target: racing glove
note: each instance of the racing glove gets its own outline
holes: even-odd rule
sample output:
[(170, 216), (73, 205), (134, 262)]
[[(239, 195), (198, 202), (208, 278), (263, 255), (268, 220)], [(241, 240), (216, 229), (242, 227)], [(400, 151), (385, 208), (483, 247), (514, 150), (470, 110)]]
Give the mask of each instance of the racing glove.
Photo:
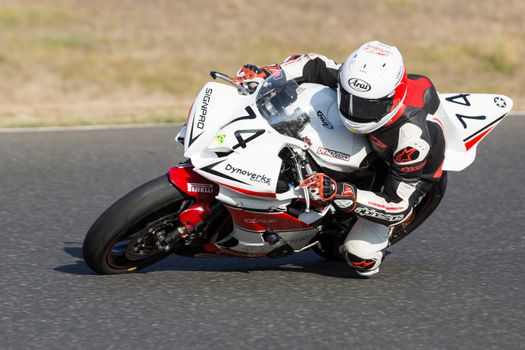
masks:
[(236, 75), (233, 79), (233, 81), (242, 84), (246, 88), (251, 91), (252, 91), (256, 88), (258, 83), (253, 79), (260, 78), (264, 79), (271, 75), (280, 69), (279, 65), (275, 64), (259, 67), (257, 65), (249, 64), (244, 64), (239, 70)]
[(300, 185), (301, 188), (308, 188), (311, 195), (314, 200), (318, 200), (326, 204), (332, 202), (338, 208), (346, 212), (352, 212), (356, 206), (356, 188), (352, 185), (344, 182), (338, 183), (325, 174), (321, 173), (316, 173), (304, 180)]

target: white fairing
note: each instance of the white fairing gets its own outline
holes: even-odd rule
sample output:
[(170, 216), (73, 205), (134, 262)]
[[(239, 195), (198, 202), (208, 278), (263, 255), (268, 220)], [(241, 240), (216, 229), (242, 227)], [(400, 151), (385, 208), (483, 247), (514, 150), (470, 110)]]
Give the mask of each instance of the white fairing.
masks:
[(272, 245), (264, 241), (262, 235), (249, 231), (244, 230), (238, 227), (234, 227), (231, 234), (221, 241), (217, 242), (218, 246), (228, 241), (231, 237), (235, 237), (239, 242), (232, 250), (243, 253), (252, 254), (268, 253), (288, 243), (293, 249), (300, 249), (306, 245), (314, 237), (318, 230), (314, 228), (297, 231), (279, 232), (279, 235), (284, 239), (275, 245)]
[(477, 144), (492, 130), (498, 125), (512, 108), (513, 102), (509, 97), (503, 95), (487, 94), (479, 94), (458, 93), (454, 94), (439, 94), (441, 103), (439, 108), (435, 115), (431, 115), (427, 118), (443, 126), (446, 143), (445, 162), (444, 160), (443, 171), (460, 171), (464, 169), (474, 161), (476, 154)]
[(227, 85), (214, 82), (208, 82), (201, 90), (194, 101), (190, 114), (187, 125), (184, 145), (185, 151), (184, 156), (190, 158), (195, 154), (201, 153), (207, 146), (215, 135), (221, 124), (225, 122), (224, 116), (229, 116), (233, 114), (235, 110), (249, 102), (251, 96), (245, 96), (238, 94), (236, 89)]
[[(284, 147), (291, 146), (304, 151), (308, 150), (320, 165), (338, 171), (351, 172), (358, 168), (371, 149), (365, 136), (354, 135), (342, 126), (337, 107), (335, 90), (315, 84), (303, 84), (297, 91), (297, 99), (289, 109), (299, 108), (307, 113), (310, 121), (299, 134), (303, 140), (281, 134), (276, 131), (260, 113), (255, 102), (255, 94), (245, 96), (238, 94), (235, 88), (222, 84), (212, 82), (206, 84), (198, 95), (191, 110), (185, 137), (185, 157), (191, 158), (192, 163), (199, 174), (222, 186), (218, 199), (231, 205), (252, 202), (250, 207), (260, 209), (282, 205), (297, 197), (292, 189), (288, 194), (275, 195), (282, 162), (278, 155)], [(249, 194), (258, 195), (257, 201)], [(244, 148), (241, 140), (245, 140)]]
[(368, 140), (365, 136), (357, 135), (352, 134), (342, 123), (337, 103), (337, 98), (335, 90), (327, 87), (315, 84), (302, 84), (299, 88), (298, 104), (311, 107), (308, 113), (310, 117), (310, 122), (301, 133), (301, 136), (307, 138), (311, 145), (309, 152), (319, 165), (334, 170), (342, 172), (352, 172), (359, 168), (363, 160), (371, 150)]
[[(197, 97), (190, 113), (185, 136), (185, 156), (190, 158), (196, 172), (219, 185), (219, 192), (215, 199), (231, 207), (240, 208), (248, 217), (243, 220), (259, 220), (250, 216), (248, 209), (265, 212), (270, 216), (285, 213), (292, 200), (305, 197), (305, 190), (298, 188), (299, 183), (288, 184), (289, 190), (283, 193), (276, 193), (282, 162), (279, 154), (283, 148), (288, 147), (299, 153), (310, 152), (320, 165), (339, 171), (350, 172), (358, 168), (371, 149), (365, 137), (353, 135), (341, 125), (334, 91), (321, 85), (305, 84), (299, 88), (294, 82), (291, 86), (294, 97), (286, 103), (278, 104), (271, 102), (274, 97), (278, 100), (280, 93), (272, 96), (272, 90), (268, 89), (269, 100), (257, 99), (258, 93), (247, 96), (239, 95), (235, 88), (215, 83), (207, 83)], [(264, 239), (262, 232), (253, 232), (236, 224), (230, 234), (215, 244), (218, 249), (224, 249), (248, 256), (261, 256), (286, 246), (298, 251), (308, 244), (319, 230), (308, 225), (326, 215), (327, 210), (322, 213), (312, 211), (298, 217), (305, 225), (299, 228), (279, 230), (280, 241), (272, 245)], [(302, 124), (294, 132), (290, 132), (298, 123)], [(264, 218), (270, 222), (276, 219)], [(261, 81), (259, 93), (263, 86)], [(283, 125), (291, 127), (282, 129)]]

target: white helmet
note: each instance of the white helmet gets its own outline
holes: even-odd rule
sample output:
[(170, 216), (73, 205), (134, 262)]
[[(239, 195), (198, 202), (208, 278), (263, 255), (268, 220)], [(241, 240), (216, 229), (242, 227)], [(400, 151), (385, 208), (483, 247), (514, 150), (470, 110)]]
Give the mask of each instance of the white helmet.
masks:
[(400, 112), (407, 92), (407, 75), (401, 54), (396, 47), (386, 45), (377, 41), (372, 41), (364, 44), (350, 55), (340, 67), (338, 81), (338, 102), (342, 120), (345, 126), (354, 133), (365, 134), (375, 131), (389, 122)]

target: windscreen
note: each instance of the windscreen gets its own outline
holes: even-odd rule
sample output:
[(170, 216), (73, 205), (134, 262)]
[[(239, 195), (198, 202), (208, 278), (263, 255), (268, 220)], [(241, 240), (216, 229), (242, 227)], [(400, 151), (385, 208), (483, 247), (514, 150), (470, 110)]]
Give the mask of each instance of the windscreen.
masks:
[(309, 121), (309, 117), (307, 113), (296, 104), (299, 85), (293, 80), (287, 80), (284, 70), (279, 70), (265, 80), (257, 95), (256, 100), (257, 108), (261, 114), (275, 130), (284, 135), (290, 136), (301, 140), (300, 132)]

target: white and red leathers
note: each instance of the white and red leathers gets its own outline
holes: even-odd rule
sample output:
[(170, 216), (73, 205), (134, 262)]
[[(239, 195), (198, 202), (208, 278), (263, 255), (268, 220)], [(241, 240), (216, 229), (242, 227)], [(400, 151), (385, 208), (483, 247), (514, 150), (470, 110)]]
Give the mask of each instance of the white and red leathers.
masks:
[[(355, 189), (355, 203), (349, 206), (347, 200), (336, 196), (333, 202), (340, 210), (354, 213), (360, 218), (349, 233), (343, 246), (348, 263), (363, 275), (371, 275), (378, 271), (378, 267), (383, 257), (383, 251), (387, 247), (389, 234), (392, 227), (400, 224), (409, 219), (415, 206), (424, 195), (432, 182), (440, 178), (444, 158), (445, 142), (440, 125), (426, 120), (427, 115), (435, 113), (439, 105), (439, 99), (435, 88), (429, 79), (421, 75), (409, 74), (407, 82), (407, 92), (402, 107), (387, 124), (368, 135), (374, 150), (389, 166), (387, 177), (381, 192), (377, 192)], [(318, 83), (336, 89), (338, 82), (338, 70), (340, 66), (327, 57), (316, 54), (291, 55), (281, 66), (289, 79), (294, 79), (299, 83)]]

